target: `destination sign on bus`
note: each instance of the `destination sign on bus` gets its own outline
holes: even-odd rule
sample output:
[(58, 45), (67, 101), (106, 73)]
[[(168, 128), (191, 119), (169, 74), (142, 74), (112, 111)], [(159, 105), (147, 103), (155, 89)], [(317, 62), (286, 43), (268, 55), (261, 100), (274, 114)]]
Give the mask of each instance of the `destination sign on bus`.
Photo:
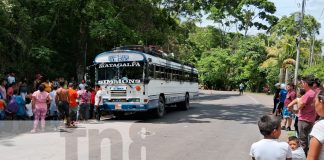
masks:
[(124, 79), (120, 79), (118, 80), (102, 80), (98, 81), (99, 86), (100, 85), (107, 84), (136, 84), (141, 83), (141, 80), (137, 79), (126, 79), (122, 80)]
[(109, 56), (108, 58), (110, 62), (119, 62), (128, 61), (129, 59), (129, 55), (111, 55), (113, 56)]
[(116, 53), (104, 52), (104, 53), (97, 56), (94, 61), (96, 63), (100, 63), (115, 62), (129, 62), (138, 61), (142, 61), (144, 60), (144, 56), (140, 54), (128, 53)]
[(109, 63), (99, 64), (99, 68), (104, 68), (119, 67), (139, 67), (141, 66), (139, 62), (135, 62), (129, 63), (131, 62), (128, 62), (124, 63)]

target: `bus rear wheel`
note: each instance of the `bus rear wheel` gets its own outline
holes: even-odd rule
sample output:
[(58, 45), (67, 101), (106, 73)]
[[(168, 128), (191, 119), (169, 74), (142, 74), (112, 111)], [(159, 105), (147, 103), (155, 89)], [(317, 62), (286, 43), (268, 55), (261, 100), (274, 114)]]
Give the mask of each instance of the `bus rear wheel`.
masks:
[(185, 96), (185, 101), (181, 102), (178, 103), (177, 106), (180, 110), (188, 110), (190, 106), (189, 99), (189, 95), (188, 92)]
[(157, 108), (153, 110), (154, 116), (157, 118), (162, 118), (164, 116), (165, 112), (165, 100), (163, 96), (160, 96), (159, 99), (158, 106)]

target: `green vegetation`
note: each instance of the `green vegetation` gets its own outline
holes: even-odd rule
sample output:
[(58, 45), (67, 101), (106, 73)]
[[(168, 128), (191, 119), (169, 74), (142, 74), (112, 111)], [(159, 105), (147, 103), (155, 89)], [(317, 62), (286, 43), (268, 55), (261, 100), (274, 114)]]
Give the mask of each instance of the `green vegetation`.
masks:
[[(112, 0), (50, 0), (46, 1), (40, 0), (5, 0), (0, 2), (0, 74), (13, 69), (19, 77), (34, 78), (35, 73), (41, 73), (51, 78), (59, 76), (83, 78), (85, 65), (90, 65), (97, 54), (117, 46), (130, 44), (161, 45), (165, 51), (175, 53), (176, 57), (186, 62), (195, 64), (200, 72), (199, 79), (201, 84), (206, 85), (210, 88), (230, 90), (236, 88), (241, 81), (245, 82), (249, 90), (256, 92), (261, 91), (264, 85), (272, 86), (277, 82), (280, 68), (284, 68), (292, 74), (294, 69), (296, 46), (295, 39), (298, 34), (298, 25), (294, 20), (294, 14), (283, 17), (279, 19), (272, 14), (277, 10), (273, 3), (266, 0), (238, 0), (234, 1), (222, 0), (203, 0), (199, 1), (193, 0), (184, 1), (164, 0), (140, 0), (136, 1)], [(300, 75), (314, 74), (324, 80), (324, 59), (320, 56), (322, 41), (312, 39), (319, 32), (320, 24), (311, 16), (305, 16), (304, 30), (301, 45), (301, 54)], [(199, 21), (203, 13), (208, 13), (209, 19), (214, 21), (217, 27), (198, 27), (194, 24)], [(267, 33), (253, 36), (247, 35), (252, 27), (263, 30)], [(312, 43), (314, 46), (314, 58), (312, 68), (309, 63)]]

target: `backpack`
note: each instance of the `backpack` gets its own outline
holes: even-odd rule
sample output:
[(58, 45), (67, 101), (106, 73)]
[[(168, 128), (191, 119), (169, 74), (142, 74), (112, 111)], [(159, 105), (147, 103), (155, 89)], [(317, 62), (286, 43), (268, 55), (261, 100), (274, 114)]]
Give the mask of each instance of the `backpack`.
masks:
[(19, 111), (19, 106), (17, 102), (16, 103), (16, 99), (14, 95), (9, 102), (6, 108), (6, 111), (10, 113), (14, 113), (13, 114), (17, 113), (18, 109)]

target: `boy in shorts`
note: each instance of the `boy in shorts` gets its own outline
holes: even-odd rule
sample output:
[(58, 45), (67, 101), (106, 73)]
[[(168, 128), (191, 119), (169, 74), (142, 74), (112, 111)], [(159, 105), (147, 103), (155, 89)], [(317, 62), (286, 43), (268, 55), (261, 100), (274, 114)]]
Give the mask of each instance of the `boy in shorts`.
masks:
[[(284, 130), (290, 131), (291, 130), (292, 118), (292, 113), (293, 112), (289, 111), (288, 106), (292, 101), (296, 99), (296, 92), (294, 90), (294, 85), (292, 84), (288, 84), (287, 86), (287, 90), (288, 92), (286, 98), (284, 102), (283, 115), (283, 125), (281, 129)], [(288, 121), (288, 125), (286, 128), (287, 123)]]

